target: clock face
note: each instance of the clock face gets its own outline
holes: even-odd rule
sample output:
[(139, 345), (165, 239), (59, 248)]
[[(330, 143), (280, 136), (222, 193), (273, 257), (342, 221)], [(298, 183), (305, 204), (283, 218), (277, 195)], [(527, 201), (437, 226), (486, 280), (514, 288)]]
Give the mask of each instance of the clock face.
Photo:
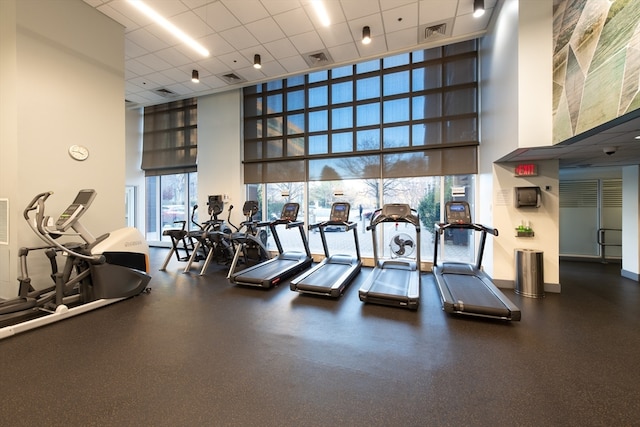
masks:
[(89, 150), (85, 147), (81, 145), (73, 145), (69, 147), (69, 155), (74, 159), (80, 161), (86, 160), (88, 158), (89, 154)]

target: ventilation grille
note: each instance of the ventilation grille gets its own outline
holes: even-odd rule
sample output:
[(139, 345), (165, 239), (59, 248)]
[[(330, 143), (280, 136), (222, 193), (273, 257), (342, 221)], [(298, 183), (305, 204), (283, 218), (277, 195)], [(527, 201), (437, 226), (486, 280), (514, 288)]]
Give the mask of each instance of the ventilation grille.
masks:
[(159, 89), (155, 89), (154, 92), (155, 93), (160, 96), (165, 97), (170, 97), (176, 95), (176, 93), (171, 91), (171, 90), (164, 88), (157, 88)]
[(9, 230), (9, 216), (8, 203), (9, 205), (8, 199), (0, 199), (0, 244), (8, 244), (9, 234), (8, 236)]
[(216, 76), (219, 78), (224, 81), (228, 84), (237, 84), (241, 83), (246, 82), (246, 79), (234, 73), (225, 73), (227, 74), (223, 74)]
[(302, 54), (307, 64), (311, 67), (321, 67), (332, 64), (333, 60), (331, 56), (327, 50), (323, 50), (317, 52)]
[(443, 22), (427, 24), (418, 28), (418, 43), (430, 42), (447, 38), (451, 36), (452, 23), (451, 19)]

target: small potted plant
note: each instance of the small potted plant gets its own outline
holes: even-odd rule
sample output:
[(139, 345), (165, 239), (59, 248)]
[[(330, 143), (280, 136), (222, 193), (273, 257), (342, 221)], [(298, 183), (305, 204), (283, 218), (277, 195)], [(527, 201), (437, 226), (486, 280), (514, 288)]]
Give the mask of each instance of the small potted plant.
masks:
[(523, 223), (516, 228), (517, 236), (518, 237), (532, 237), (534, 236), (534, 232), (530, 226)]

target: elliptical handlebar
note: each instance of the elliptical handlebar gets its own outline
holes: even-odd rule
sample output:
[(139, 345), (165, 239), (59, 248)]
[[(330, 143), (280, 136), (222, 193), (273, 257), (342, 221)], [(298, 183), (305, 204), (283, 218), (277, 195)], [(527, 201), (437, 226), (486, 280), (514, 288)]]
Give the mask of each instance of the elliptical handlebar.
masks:
[[(47, 226), (50, 216), (45, 215), (45, 201), (54, 193), (51, 191), (38, 194), (29, 204), (23, 212), (24, 217), (30, 227), (39, 238), (49, 245), (60, 250), (68, 255), (86, 260), (93, 263), (104, 263), (105, 259), (103, 255), (89, 255), (79, 252), (64, 245), (56, 241), (57, 238), (64, 235), (73, 236), (81, 236), (81, 234), (56, 231), (54, 236)], [(34, 210), (36, 210), (35, 218), (31, 218), (30, 213)], [(93, 242), (86, 242), (87, 246)]]

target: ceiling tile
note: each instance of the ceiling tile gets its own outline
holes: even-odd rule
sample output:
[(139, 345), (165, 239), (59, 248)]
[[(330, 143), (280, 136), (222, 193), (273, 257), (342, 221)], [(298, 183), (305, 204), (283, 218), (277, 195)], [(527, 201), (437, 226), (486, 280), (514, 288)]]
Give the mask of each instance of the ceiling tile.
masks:
[(286, 71), (288, 73), (294, 73), (301, 72), (308, 69), (308, 65), (301, 56), (297, 55), (286, 58), (281, 59), (278, 61)]
[(287, 37), (289, 37), (307, 32), (313, 25), (305, 12), (301, 7), (281, 14), (279, 14), (273, 17)]
[[(153, 0), (145, 0), (146, 4), (161, 15), (166, 18), (171, 18), (184, 12), (188, 10), (187, 6), (180, 1)], [(134, 6), (128, 6), (131, 8), (137, 11)]]
[(385, 32), (390, 33), (409, 28), (418, 26), (418, 8), (416, 3), (414, 3), (382, 12)]
[(140, 46), (144, 46), (148, 52), (152, 52), (169, 47), (169, 44), (164, 40), (154, 35), (150, 32), (145, 29), (140, 29), (127, 33), (127, 38), (133, 42)]
[(171, 18), (171, 22), (189, 36), (196, 40), (206, 36), (210, 33), (211, 29), (197, 14), (191, 11), (188, 11)]
[(340, 45), (345, 43), (345, 41), (353, 40), (353, 37), (351, 31), (346, 22), (333, 25), (329, 28), (322, 28), (318, 29), (318, 33), (321, 39), (326, 47), (331, 47)]
[(246, 27), (251, 33), (254, 37), (262, 43), (270, 42), (276, 40), (281, 39), (285, 37), (285, 35), (280, 28), (274, 19), (269, 17), (264, 19), (247, 24)]
[(276, 15), (293, 9), (300, 8), (300, 0), (262, 0), (262, 4), (268, 12), (272, 15)]
[(380, 12), (378, 1), (362, 1), (344, 0), (341, 2), (344, 13), (347, 20), (352, 20), (370, 15), (375, 14)]
[(267, 43), (263, 43), (263, 48), (267, 50), (273, 58), (277, 59), (286, 58), (290, 57), (299, 53), (289, 39), (283, 38), (284, 39), (277, 40)]
[(244, 27), (240, 26), (226, 30), (220, 33), (223, 38), (237, 50), (245, 49), (252, 46), (256, 46), (260, 44), (258, 40)]
[(458, 6), (458, 2), (447, 0), (420, 0), (419, 5), (419, 23), (424, 24), (441, 21), (455, 16)]
[(328, 49), (332, 57), (336, 63), (355, 62), (359, 62), (359, 53), (356, 47), (356, 43), (349, 43), (338, 46), (332, 47)]
[(220, 0), (237, 19), (244, 24), (262, 19), (268, 17), (269, 14), (265, 8), (264, 8), (259, 0), (244, 0), (240, 1), (236, 0)]
[(204, 22), (216, 32), (220, 32), (240, 25), (240, 21), (237, 20), (230, 11), (226, 8), (222, 2), (217, 1), (206, 5), (206, 6), (195, 9), (194, 11)]
[(386, 38), (388, 47), (390, 51), (396, 51), (401, 49), (408, 44), (416, 42), (418, 36), (416, 27), (406, 29), (387, 34)]
[(312, 31), (303, 34), (299, 34), (290, 38), (291, 41), (296, 48), (300, 53), (307, 53), (321, 50), (325, 48), (323, 43), (317, 32)]

